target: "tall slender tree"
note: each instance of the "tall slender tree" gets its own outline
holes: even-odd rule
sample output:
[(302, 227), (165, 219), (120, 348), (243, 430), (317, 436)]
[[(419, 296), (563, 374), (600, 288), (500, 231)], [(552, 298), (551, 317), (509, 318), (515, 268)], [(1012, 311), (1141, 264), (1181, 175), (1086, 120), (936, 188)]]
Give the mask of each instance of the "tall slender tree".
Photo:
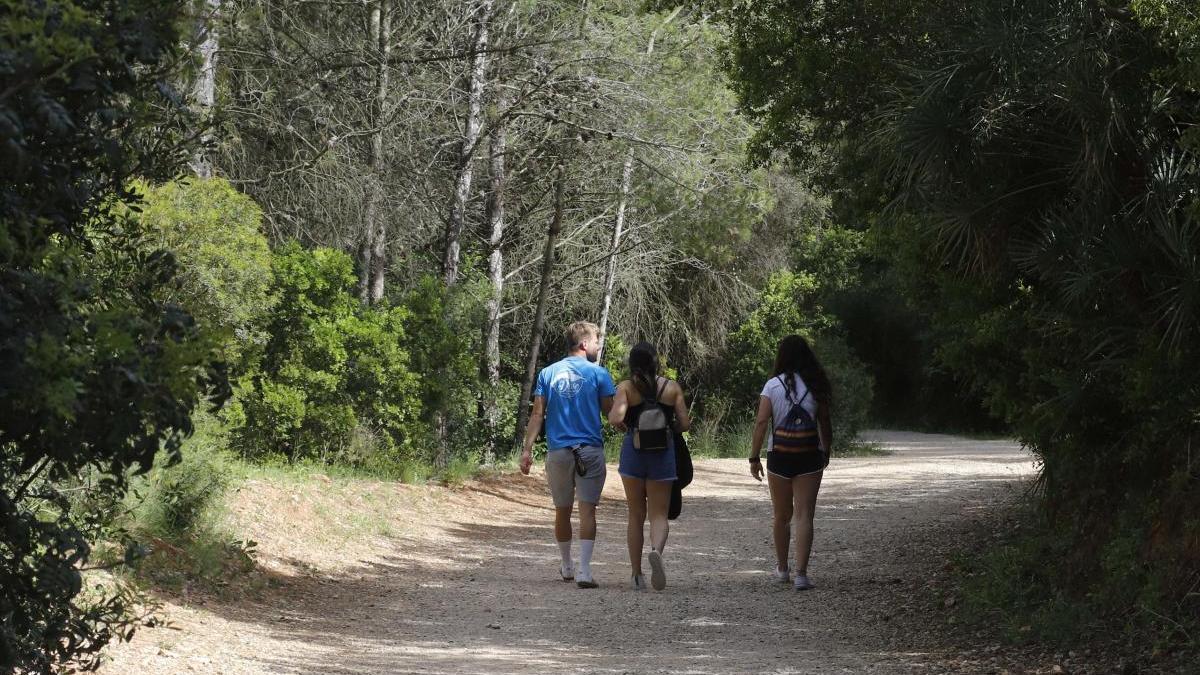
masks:
[(602, 358), (607, 334), (615, 280), (617, 274), (618, 258), (632, 184), (634, 158), (632, 147), (627, 151), (623, 166), (617, 210), (611, 241), (609, 247), (607, 269), (605, 277), (599, 324), (600, 332), (600, 354)]
[(200, 39), (199, 44), (196, 50), (199, 62), (199, 66), (193, 84), (193, 99), (200, 115), (204, 130), (189, 165), (193, 173), (202, 178), (211, 177), (213, 170), (212, 160), (210, 154), (214, 141), (211, 131), (211, 120), (216, 101), (216, 79), (218, 63), (219, 41), (219, 21), (221, 0), (204, 0), (200, 5), (200, 15), (196, 21), (197, 33)]
[(363, 234), (359, 252), (359, 295), (364, 303), (376, 303), (383, 298), (387, 257), (387, 219), (383, 207), (383, 180), (387, 105), (390, 79), (391, 31), (390, 0), (379, 0), (371, 6), (368, 31), (373, 49), (375, 84), (370, 114), (372, 122), (371, 126), (366, 177), (366, 202), (364, 210)]
[(476, 12), (476, 32), (471, 48), (472, 53), (468, 82), (468, 110), (457, 160), (455, 184), (446, 228), (443, 264), (443, 279), (447, 286), (454, 286), (458, 280), (462, 237), (466, 210), (473, 178), (473, 159), (480, 140), (483, 121), (483, 103), (485, 92), (488, 56), (488, 36), (494, 0), (480, 0)]
[[(500, 120), (492, 132), (489, 145), (489, 158), (490, 182), (486, 208), (486, 216), (489, 227), (488, 249), (488, 274), (491, 290), (487, 303), (487, 316), (484, 332), (485, 354), (483, 372), (488, 391), (483, 403), (488, 436), (485, 441), (484, 462), (490, 465), (495, 459), (500, 411), (499, 391), (500, 379), (500, 325), (504, 294), (503, 244), (505, 220), (505, 198), (506, 176), (505, 156), (507, 149), (507, 121)], [(507, 107), (508, 100), (503, 87), (499, 85), (500, 94), (497, 99), (497, 108), (502, 109)]]
[(526, 365), (521, 388), (515, 437), (513, 441), (515, 447), (521, 443), (524, 430), (530, 418), (529, 402), (532, 396), (539, 357), (541, 352), (547, 305), (553, 281), (555, 262), (555, 247), (561, 233), (564, 207), (564, 193), (565, 169), (561, 163), (554, 168), (554, 200), (553, 213), (545, 238), (537, 300), (527, 350)]

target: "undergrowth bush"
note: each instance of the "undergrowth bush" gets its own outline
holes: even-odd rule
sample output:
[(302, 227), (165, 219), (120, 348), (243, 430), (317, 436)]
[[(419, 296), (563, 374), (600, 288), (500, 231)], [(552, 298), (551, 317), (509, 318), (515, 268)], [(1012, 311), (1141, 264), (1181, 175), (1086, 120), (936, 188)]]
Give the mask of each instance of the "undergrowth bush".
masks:
[(137, 532), (169, 541), (179, 542), (194, 536), (206, 536), (216, 530), (221, 516), (224, 497), (232, 479), (231, 460), (225, 449), (226, 434), (215, 419), (207, 415), (197, 415), (197, 433), (183, 444), (181, 461), (171, 466), (160, 464), (147, 474), (135, 480), (131, 494), (133, 523)]
[(726, 424), (718, 427), (705, 424), (694, 427), (689, 436), (689, 449), (695, 458), (744, 458), (749, 456), (753, 430), (753, 421), (734, 424)]
[(120, 529), (142, 543), (144, 555), (134, 566), (134, 576), (159, 587), (173, 589), (194, 585), (217, 590), (254, 568), (255, 542), (239, 539), (226, 525), (228, 490), (238, 478), (237, 459), (227, 449), (227, 433), (215, 416), (200, 414), (196, 418), (197, 433), (183, 444), (181, 461), (173, 465), (159, 465), (146, 475), (135, 479), (122, 516), (117, 519)]
[[(1018, 510), (985, 547), (959, 554), (952, 565), (963, 602), (959, 614), (969, 623), (994, 629), (1009, 643), (1041, 643), (1064, 648), (1091, 641), (1100, 633), (1129, 653), (1196, 648), (1200, 625), (1193, 598), (1178, 599), (1164, 587), (1173, 584), (1184, 558), (1178, 554), (1147, 561), (1142, 548), (1147, 537), (1142, 513), (1118, 515), (1113, 530), (1105, 540), (1098, 540), (1089, 557), (1080, 556), (1077, 535), (1070, 525), (1052, 520), (1028, 505)], [(1055, 561), (1072, 560), (1070, 569)]]
[(821, 287), (813, 275), (784, 271), (773, 276), (762, 291), (758, 305), (731, 336), (724, 391), (734, 406), (752, 409), (764, 384), (770, 376), (779, 341), (788, 334), (799, 334), (808, 340), (830, 379), (833, 391), (834, 454), (850, 448), (866, 422), (871, 404), (873, 381), (861, 361), (854, 355), (836, 331), (836, 322), (817, 302)]

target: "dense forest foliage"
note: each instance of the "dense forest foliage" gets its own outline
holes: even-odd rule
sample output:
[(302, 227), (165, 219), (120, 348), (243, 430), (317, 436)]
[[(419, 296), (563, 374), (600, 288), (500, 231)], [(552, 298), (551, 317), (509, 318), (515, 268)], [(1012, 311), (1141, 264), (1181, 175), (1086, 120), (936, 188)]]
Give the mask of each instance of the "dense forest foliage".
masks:
[(183, 56), (176, 24), (182, 5), (154, 1), (53, 6), (6, 1), (0, 39), (0, 137), (2, 197), (0, 207), (0, 461), (0, 669), (47, 673), (70, 661), (95, 666), (99, 650), (114, 636), (125, 634), (132, 624), (125, 593), (96, 597), (82, 589), (93, 546), (101, 536), (105, 500), (126, 490), (130, 471), (146, 471), (160, 454), (169, 462), (179, 459), (181, 440), (193, 429), (192, 414), (205, 398), (217, 404), (229, 396), (217, 340), (168, 296), (178, 263), (128, 211), (138, 200), (134, 179), (165, 181), (176, 175), (194, 119), (166, 82)]
[[(835, 222), (867, 227), (903, 296), (927, 318), (935, 364), (965, 381), (1040, 459), (1041, 536), (1014, 545), (998, 582), (1044, 621), (1086, 625), (1115, 616), (1190, 640), (1176, 617), (1200, 617), (1200, 472), (1193, 457), (1200, 400), (1195, 372), (1200, 361), (1200, 169), (1197, 164), (1200, 114), (1200, 37), (1194, 3), (1170, 0), (1111, 3), (1071, 0), (1030, 3), (995, 1), (830, 3), (778, 1), (716, 4), (715, 12), (731, 29), (728, 63), (743, 111), (758, 122), (750, 148), (762, 162), (782, 154), (829, 199)], [(1073, 614), (1072, 599), (1086, 598), (1090, 615)]]
[(580, 318), (597, 322), (605, 333), (605, 362), (619, 374), (627, 345), (652, 340), (706, 422), (696, 446), (714, 448), (744, 425), (780, 334), (797, 330), (812, 338), (839, 388), (839, 445), (849, 448), (871, 405), (871, 378), (826, 304), (843, 282), (817, 270), (794, 269), (803, 241), (833, 240), (847, 270), (864, 246), (829, 224), (826, 201), (778, 166), (747, 167), (745, 150), (753, 132), (720, 68), (725, 28), (684, 7), (652, 12), (633, 2), (314, 3), (210, 0), (192, 3), (92, 2), (8, 3), (2, 33), (0, 117), (4, 156), (2, 337), (3, 457), (0, 510), (4, 523), (0, 663), (40, 671), (93, 663), (100, 647), (133, 626), (128, 591), (82, 589), (84, 569), (122, 565), (146, 553), (139, 541), (194, 537), (200, 516), (228, 482), (228, 461), (331, 463), (402, 480), (453, 474), (511, 459), (537, 368), (561, 356), (561, 327)]
[(1200, 115), (1200, 22), (1187, 0), (1009, 2), (998, 0), (591, 2), (504, 0), (315, 3), (298, 0), (8, 2), (0, 30), (0, 468), (0, 666), (40, 672), (93, 663), (99, 649), (133, 625), (126, 590), (84, 589), (81, 570), (136, 560), (143, 536), (192, 533), (206, 502), (219, 497), (227, 461), (335, 465), (406, 481), (508, 462), (526, 418), (535, 370), (561, 355), (560, 329), (576, 319), (601, 325), (605, 363), (618, 376), (629, 344), (654, 341), (696, 412), (695, 446), (736, 453), (779, 337), (796, 331), (810, 338), (834, 381), (837, 453), (850, 449), (866, 423), (944, 430), (1014, 432), (1040, 459), (1039, 530), (1014, 546), (1000, 572), (1014, 588), (994, 601), (1055, 609), (1088, 599), (1090, 627), (1134, 606), (1156, 627), (1198, 618), (1200, 517), (1191, 447), (1200, 413), (1197, 120)]

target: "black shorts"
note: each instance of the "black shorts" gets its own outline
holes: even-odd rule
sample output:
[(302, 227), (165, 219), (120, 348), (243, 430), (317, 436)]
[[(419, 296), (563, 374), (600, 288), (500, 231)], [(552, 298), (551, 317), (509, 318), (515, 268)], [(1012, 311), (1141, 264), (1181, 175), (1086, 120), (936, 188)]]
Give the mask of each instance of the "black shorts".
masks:
[(784, 478), (791, 478), (802, 475), (818, 473), (824, 470), (828, 463), (828, 456), (820, 449), (811, 451), (792, 453), (769, 451), (767, 455), (767, 471)]

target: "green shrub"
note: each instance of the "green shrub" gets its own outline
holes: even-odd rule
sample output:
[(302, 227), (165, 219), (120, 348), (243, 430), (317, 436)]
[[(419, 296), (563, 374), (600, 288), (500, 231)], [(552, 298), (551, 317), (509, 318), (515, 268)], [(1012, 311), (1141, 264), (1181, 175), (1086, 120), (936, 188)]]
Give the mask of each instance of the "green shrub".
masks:
[(609, 333), (605, 338), (604, 348), (602, 356), (602, 364), (609, 372), (615, 383), (629, 378), (628, 363), (628, 357), (631, 346), (619, 334)]
[(733, 405), (752, 411), (759, 391), (770, 375), (779, 340), (791, 333), (800, 334), (809, 341), (830, 378), (834, 394), (833, 415), (835, 454), (849, 447), (867, 420), (871, 401), (873, 384), (869, 374), (835, 330), (835, 321), (817, 302), (820, 287), (813, 275), (784, 271), (772, 276), (760, 294), (759, 304), (730, 337), (726, 391)]
[(215, 531), (232, 473), (226, 451), (227, 435), (214, 417), (201, 414), (197, 420), (198, 433), (184, 443), (182, 460), (174, 465), (160, 465), (136, 481), (131, 495), (133, 523), (130, 529), (136, 534), (148, 535), (178, 544), (191, 538), (208, 536)]
[(451, 460), (447, 466), (438, 473), (438, 478), (447, 485), (460, 485), (474, 477), (480, 466), (477, 459), (459, 456)]
[(228, 416), (235, 427), (232, 439), (234, 447), (247, 456), (262, 457), (278, 453), (292, 459), (312, 458), (323, 462), (378, 463), (377, 455), (398, 462), (418, 446), (427, 433), (422, 421), (422, 391), (406, 350), (405, 324), (411, 314), (403, 307), (364, 308), (355, 295), (356, 280), (349, 256), (333, 249), (305, 250), (293, 242), (274, 253), (274, 295), (279, 299), (264, 320), (268, 336), (259, 371), (238, 390), (238, 398)]
[(255, 542), (239, 540), (225, 526), (228, 490), (240, 472), (236, 459), (227, 451), (228, 433), (216, 415), (198, 414), (196, 418), (197, 433), (183, 445), (183, 460), (173, 466), (159, 465), (146, 475), (135, 480), (127, 502), (127, 513), (118, 521), (120, 529), (142, 544), (145, 555), (134, 564), (134, 579), (154, 587), (177, 589), (185, 585), (218, 592), (231, 585), (243, 589), (254, 566)]
[(190, 178), (154, 186), (139, 182), (135, 188), (144, 195), (145, 203), (135, 217), (149, 231), (151, 244), (174, 253), (180, 270), (173, 287), (165, 293), (168, 300), (179, 303), (195, 316), (201, 328), (219, 334), (233, 363), (238, 366), (239, 357), (251, 347), (261, 347), (266, 338), (261, 323), (275, 301), (270, 292), (272, 280), (271, 256), (266, 237), (261, 230), (262, 211), (253, 200), (236, 191), (226, 180)]
[[(628, 359), (631, 348), (640, 340), (635, 340), (632, 344), (619, 334), (611, 333), (606, 336), (604, 350), (602, 357), (602, 364), (609, 372), (615, 384), (630, 378), (628, 363)], [(665, 355), (660, 352), (659, 357), (660, 375), (677, 381), (679, 377), (679, 371), (669, 363)], [(656, 349), (661, 349), (660, 345), (655, 345)]]
[[(435, 461), (441, 452), (441, 459), (448, 463), (457, 456), (473, 455), (477, 462), (481, 456), (486, 434), (479, 410), (484, 394), (479, 375), (482, 334), (479, 329), (484, 319), (484, 288), (477, 277), (469, 275), (449, 290), (435, 275), (425, 275), (403, 294), (400, 303), (406, 312), (404, 348), (410, 354), (412, 370), (426, 375), (419, 392), (423, 425), (433, 434), (426, 438), (421, 456), (428, 461)], [(501, 416), (507, 416), (502, 405)]]
[(832, 420), (836, 452), (845, 453), (854, 445), (858, 434), (867, 425), (873, 393), (873, 380), (867, 369), (839, 335), (830, 332), (815, 337), (813, 341), (814, 351), (829, 375), (834, 392)]
[(738, 422), (709, 423), (702, 421), (694, 426), (688, 437), (689, 449), (694, 457), (743, 458), (749, 456), (753, 430), (753, 422), (749, 420)]
[[(1030, 509), (1024, 509), (987, 548), (959, 555), (953, 567), (963, 600), (961, 614), (967, 621), (996, 629), (1005, 640), (1018, 643), (1035, 642), (1068, 648), (1099, 633), (1144, 648), (1150, 639), (1153, 647), (1196, 646), (1191, 636), (1200, 626), (1200, 617), (1172, 599), (1167, 589), (1182, 559), (1167, 557), (1148, 562), (1141, 549), (1147, 537), (1143, 523), (1150, 519), (1145, 512), (1119, 515), (1110, 533), (1087, 544), (1082, 557), (1077, 533), (1072, 526), (1053, 522)], [(1071, 567), (1047, 562), (1073, 560)]]

